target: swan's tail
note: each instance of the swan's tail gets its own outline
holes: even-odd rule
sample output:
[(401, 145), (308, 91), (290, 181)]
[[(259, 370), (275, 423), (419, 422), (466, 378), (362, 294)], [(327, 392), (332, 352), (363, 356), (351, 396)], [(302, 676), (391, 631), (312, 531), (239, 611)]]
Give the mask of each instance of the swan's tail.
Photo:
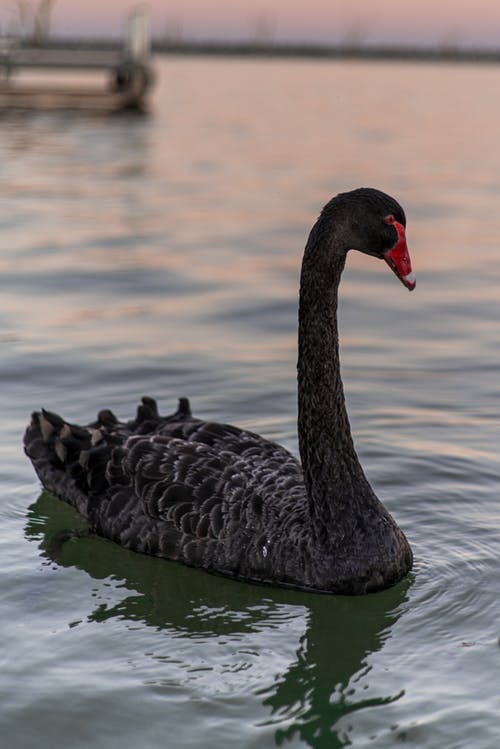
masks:
[(85, 472), (81, 462), (82, 456), (92, 448), (93, 435), (90, 429), (67, 423), (57, 414), (44, 410), (40, 412), (34, 412), (24, 437), (24, 448), (33, 465), (36, 472), (45, 488), (52, 493), (74, 505), (82, 515), (87, 516), (88, 493), (88, 484), (84, 477)]
[(110, 409), (101, 409), (95, 421), (86, 426), (72, 425), (57, 414), (43, 409), (39, 412), (34, 412), (24, 435), (24, 449), (43, 485), (47, 490), (76, 507), (84, 517), (88, 517), (90, 498), (104, 495), (108, 487), (108, 468), (111, 464), (114, 450), (121, 447), (128, 438), (134, 435), (155, 434), (169, 426), (192, 421), (190, 406), (187, 398), (180, 398), (177, 412), (167, 417), (160, 417), (155, 399), (145, 396), (137, 408), (136, 418), (127, 422), (120, 422)]

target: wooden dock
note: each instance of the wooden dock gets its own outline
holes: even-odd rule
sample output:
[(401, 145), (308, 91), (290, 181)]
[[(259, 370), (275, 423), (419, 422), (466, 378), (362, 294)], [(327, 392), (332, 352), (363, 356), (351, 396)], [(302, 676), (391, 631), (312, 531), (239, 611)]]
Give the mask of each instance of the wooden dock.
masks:
[[(153, 80), (150, 58), (149, 22), (144, 13), (135, 12), (129, 17), (123, 44), (113, 49), (53, 46), (36, 47), (28, 46), (11, 39), (0, 38), (0, 109), (71, 110), (106, 112), (125, 110), (145, 111), (147, 107), (147, 96)], [(54, 75), (81, 72), (103, 73), (107, 84), (102, 86), (60, 81), (67, 75)], [(29, 80), (29, 74), (43, 72), (43, 79), (38, 74), (35, 82)], [(28, 83), (21, 80), (27, 73)]]

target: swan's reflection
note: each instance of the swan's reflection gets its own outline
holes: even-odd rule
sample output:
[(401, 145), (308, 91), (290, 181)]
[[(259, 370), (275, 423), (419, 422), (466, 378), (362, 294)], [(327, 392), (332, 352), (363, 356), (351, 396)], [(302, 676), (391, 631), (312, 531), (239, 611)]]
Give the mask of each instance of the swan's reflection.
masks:
[(257, 692), (269, 716), (260, 726), (274, 726), (275, 741), (279, 745), (296, 736), (311, 747), (340, 747), (351, 743), (345, 729), (338, 728), (339, 720), (353, 711), (385, 704), (398, 698), (399, 694), (376, 696), (366, 690), (366, 675), (370, 669), (367, 658), (383, 646), (406, 598), (408, 583), (378, 594), (357, 598), (326, 596), (248, 585), (127, 551), (108, 541), (77, 533), (86, 527), (71, 508), (44, 492), (30, 509), (26, 532), (28, 538), (39, 541), (43, 556), (53, 564), (81, 569), (95, 579), (120, 581), (121, 600), (111, 605), (92, 599), (93, 609), (86, 619), (96, 622), (116, 618), (172, 631), (180, 638), (219, 638), (223, 636), (245, 636), (245, 642), (270, 628), (275, 631), (286, 612), (290, 618), (298, 612), (307, 625), (293, 661), (280, 673), (269, 673), (268, 684)]

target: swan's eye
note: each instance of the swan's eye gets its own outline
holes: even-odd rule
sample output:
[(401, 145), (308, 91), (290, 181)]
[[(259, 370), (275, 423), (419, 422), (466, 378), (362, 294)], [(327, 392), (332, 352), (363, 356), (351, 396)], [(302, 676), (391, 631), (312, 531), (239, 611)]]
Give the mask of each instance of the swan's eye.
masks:
[(389, 214), (389, 215), (385, 217), (385, 223), (388, 224), (394, 224), (395, 220), (395, 216), (393, 214)]

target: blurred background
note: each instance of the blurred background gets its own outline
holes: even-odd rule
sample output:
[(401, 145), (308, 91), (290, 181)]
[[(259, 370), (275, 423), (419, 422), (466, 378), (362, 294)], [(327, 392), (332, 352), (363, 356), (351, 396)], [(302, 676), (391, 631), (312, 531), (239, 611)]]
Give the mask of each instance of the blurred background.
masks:
[[(278, 43), (295, 42), (309, 42), (313, 44), (333, 44), (354, 36), (360, 43), (381, 44), (416, 44), (424, 46), (447, 45), (452, 41), (458, 46), (498, 47), (498, 8), (494, 0), (478, 0), (472, 5), (460, 1), (452, 6), (443, 0), (436, 2), (425, 0), (403, 6), (395, 0), (379, 0), (376, 5), (366, 0), (312, 0), (306, 5), (288, 3), (284, 0), (250, 1), (212, 0), (209, 4), (198, 0), (174, 0), (168, 3), (156, 0), (139, 5), (148, 10), (156, 39), (174, 35), (183, 39), (247, 41), (264, 34)], [(118, 37), (125, 16), (135, 4), (122, 0), (110, 0), (105, 4), (90, 0), (83, 4), (75, 0), (2, 0), (0, 7), (3, 33), (29, 32), (36, 17), (43, 21), (51, 36), (82, 37)]]
[[(201, 741), (208, 747), (389, 747), (412, 741), (418, 747), (490, 749), (499, 742), (498, 484), (500, 153), (500, 9), (492, 2), (461, 3), (327, 2), (151, 2), (130, 37), (130, 7), (126, 2), (20, 1), (0, 4), (0, 365), (2, 504), (0, 623), (4, 645), (0, 675), (0, 726), (8, 746), (30, 747), (190, 747)], [(74, 512), (42, 491), (22, 450), (22, 435), (31, 411), (43, 406), (85, 424), (104, 406), (130, 419), (142, 394), (156, 395), (163, 413), (174, 410), (178, 396), (190, 396), (195, 415), (238, 424), (280, 442), (297, 454), (295, 373), (297, 294), (301, 255), (310, 227), (331, 195), (363, 185), (384, 189), (403, 203), (417, 289), (410, 295), (376, 259), (351, 253), (342, 282), (340, 308), (342, 372), (357, 450), (373, 487), (410, 538), (417, 562), (410, 578), (392, 590), (358, 599), (313, 595), (245, 585), (128, 552), (102, 540), (80, 536), (64, 542), (60, 533), (83, 528)]]

